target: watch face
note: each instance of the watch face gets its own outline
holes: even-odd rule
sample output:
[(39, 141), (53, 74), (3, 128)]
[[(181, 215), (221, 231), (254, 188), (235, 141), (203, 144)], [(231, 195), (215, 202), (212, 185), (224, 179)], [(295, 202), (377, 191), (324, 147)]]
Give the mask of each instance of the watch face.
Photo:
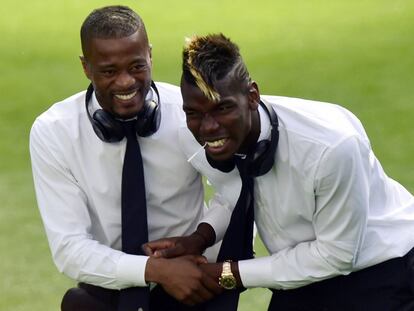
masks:
[(236, 278), (235, 280), (234, 276), (225, 276), (220, 278), (220, 284), (223, 288), (228, 289), (232, 289), (236, 287)]

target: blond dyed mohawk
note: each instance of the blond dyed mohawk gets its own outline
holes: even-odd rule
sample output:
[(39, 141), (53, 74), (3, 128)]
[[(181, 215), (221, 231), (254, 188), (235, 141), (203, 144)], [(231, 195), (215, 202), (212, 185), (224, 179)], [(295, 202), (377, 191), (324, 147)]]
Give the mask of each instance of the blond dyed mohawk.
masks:
[(238, 46), (232, 42), (222, 34), (212, 34), (205, 36), (196, 36), (186, 39), (186, 44), (183, 51), (183, 78), (189, 83), (198, 87), (209, 100), (216, 101), (220, 101), (220, 96), (214, 85), (217, 81), (223, 78), (236, 66), (237, 68), (236, 72), (237, 78), (243, 80), (250, 77), (239, 52)]
[(220, 95), (215, 91), (213, 87), (206, 82), (203, 77), (194, 64), (197, 53), (201, 46), (200, 37), (194, 36), (191, 38), (185, 38), (185, 51), (188, 55), (187, 62), (188, 68), (194, 79), (197, 86), (209, 100), (215, 101), (219, 101)]

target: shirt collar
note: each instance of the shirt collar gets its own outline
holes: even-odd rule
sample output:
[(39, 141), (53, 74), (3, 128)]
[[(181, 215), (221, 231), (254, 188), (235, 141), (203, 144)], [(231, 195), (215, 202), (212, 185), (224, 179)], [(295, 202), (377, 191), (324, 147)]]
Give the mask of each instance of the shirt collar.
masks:
[(269, 140), (271, 137), (271, 125), (270, 120), (268, 115), (264, 109), (260, 104), (258, 108), (259, 113), (260, 123), (260, 134), (258, 140), (258, 142), (264, 140)]

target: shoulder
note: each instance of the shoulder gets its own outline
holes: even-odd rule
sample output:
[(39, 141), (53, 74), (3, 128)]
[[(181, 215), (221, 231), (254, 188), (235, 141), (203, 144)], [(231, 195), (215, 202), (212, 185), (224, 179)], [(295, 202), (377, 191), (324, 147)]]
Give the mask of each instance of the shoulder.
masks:
[(348, 162), (367, 155), (371, 148), (368, 138), (362, 125), (355, 115), (343, 107), (331, 103), (295, 98), (272, 96), (262, 96), (263, 100), (269, 102), (277, 113), (279, 122), (279, 141), (276, 156), (279, 170), (294, 171), (304, 180), (308, 180), (312, 186), (317, 169), (323, 167), (331, 173), (335, 171), (335, 165), (341, 162)]
[(368, 138), (364, 129), (358, 118), (351, 112), (345, 108), (336, 104), (306, 99), (276, 96), (263, 96), (263, 99), (270, 102), (278, 115), (279, 121), (279, 130), (292, 138), (296, 138), (317, 144), (325, 145), (327, 147), (336, 145), (338, 141), (341, 141), (350, 137), (356, 137), (367, 144), (369, 144)]
[(185, 116), (184, 112), (182, 108), (182, 100), (180, 88), (178, 86), (163, 82), (155, 82), (159, 93), (159, 103), (161, 111), (161, 122), (162, 126), (168, 126), (166, 127), (181, 125), (185, 122)]
[(162, 105), (178, 105), (176, 104), (182, 105), (182, 101), (180, 88), (178, 86), (171, 84), (163, 82), (155, 82), (155, 84), (158, 90), (160, 97), (160, 101)]
[(48, 124), (56, 122), (60, 120), (65, 120), (73, 118), (77, 116), (81, 113), (85, 113), (85, 102), (84, 104), (85, 96), (85, 91), (82, 91), (54, 104), (51, 106), (37, 117), (34, 123), (35, 124), (39, 123)]
[(85, 102), (84, 104), (85, 96), (85, 91), (82, 91), (54, 104), (36, 118), (31, 129), (31, 137), (36, 134), (41, 135), (58, 135), (65, 131), (73, 131), (73, 128), (79, 124), (79, 119), (86, 117)]

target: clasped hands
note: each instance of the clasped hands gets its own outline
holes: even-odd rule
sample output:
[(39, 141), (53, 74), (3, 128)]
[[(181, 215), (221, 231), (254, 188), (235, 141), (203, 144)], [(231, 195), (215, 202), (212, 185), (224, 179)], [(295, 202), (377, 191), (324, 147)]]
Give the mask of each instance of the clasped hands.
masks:
[(206, 301), (221, 293), (223, 290), (218, 283), (218, 279), (221, 273), (222, 266), (218, 263), (208, 263), (207, 259), (201, 255), (206, 247), (205, 242), (202, 237), (197, 234), (193, 234), (188, 236), (167, 238), (149, 242), (143, 245), (143, 249), (146, 255), (151, 256), (148, 260), (145, 273), (146, 282), (154, 282), (162, 286), (166, 292), (177, 300), (188, 305), (195, 305)]

